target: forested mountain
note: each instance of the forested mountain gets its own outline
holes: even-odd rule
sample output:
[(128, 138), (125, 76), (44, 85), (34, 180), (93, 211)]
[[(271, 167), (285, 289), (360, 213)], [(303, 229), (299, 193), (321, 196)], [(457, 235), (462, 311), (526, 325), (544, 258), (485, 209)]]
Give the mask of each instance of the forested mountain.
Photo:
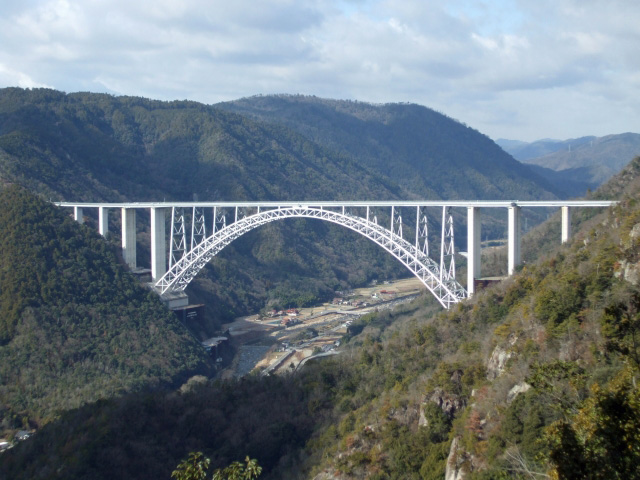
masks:
[[(283, 113), (276, 121), (244, 111), (242, 115), (227, 111), (231, 105), (207, 106), (190, 101), (162, 102), (138, 98), (86, 93), (67, 94), (50, 89), (0, 89), (0, 183), (18, 183), (47, 199), (77, 201), (191, 200), (196, 195), (200, 200), (353, 199), (470, 198), (549, 198), (553, 196), (529, 172), (483, 135), (440, 114), (415, 105), (376, 106), (362, 103), (325, 101), (309, 97), (265, 97), (240, 101), (246, 108), (254, 103)], [(334, 290), (362, 284), (375, 278), (386, 278), (406, 274), (397, 262), (369, 241), (350, 231), (317, 221), (291, 220), (262, 227), (240, 238), (218, 255), (188, 288), (192, 301), (207, 304), (208, 321), (203, 327), (203, 334), (213, 334), (217, 323), (263, 308), (267, 303), (284, 306), (309, 304), (332, 296)], [(148, 239), (140, 234), (138, 258), (141, 266), (148, 266)], [(487, 217), (483, 232), (500, 236), (503, 226)], [(112, 215), (110, 230), (118, 241), (120, 216)]]
[(541, 140), (530, 143), (514, 143), (508, 140), (500, 140), (496, 142), (516, 159), (532, 165), (535, 172), (553, 184), (562, 194), (562, 190), (569, 191), (571, 195), (582, 195), (587, 188), (594, 189), (606, 181), (621, 170), (632, 158), (640, 153), (640, 134), (634, 133), (626, 133), (601, 137), (590, 136), (566, 140)]
[(281, 95), (277, 96), (257, 96), (219, 104), (215, 106), (273, 124), (281, 124), (303, 135), (308, 139), (332, 151), (344, 153), (363, 166), (404, 186), (412, 198), (447, 199), (539, 199), (552, 198), (549, 185), (507, 154), (486, 136), (436, 111), (414, 104), (394, 104), (374, 105), (362, 102), (330, 100), (298, 95)]
[(210, 374), (213, 370), (209, 359), (199, 344), (162, 304), (156, 294), (145, 289), (128, 273), (118, 260), (115, 247), (108, 244), (92, 230), (78, 224), (58, 209), (16, 186), (0, 190), (0, 354), (0, 430), (38, 427), (55, 418), (63, 411), (78, 407), (86, 403), (128, 392), (175, 386), (197, 373)]
[(352, 324), (348, 341), (341, 355), (307, 366), (296, 375), (277, 379), (257, 377), (229, 383), (190, 383), (175, 393), (160, 392), (105, 401), (68, 413), (4, 455), (0, 464), (0, 474), (8, 478), (166, 478), (188, 451), (203, 451), (216, 467), (251, 455), (264, 467), (263, 479), (345, 480), (352, 478), (399, 479), (443, 479), (446, 470), (452, 478), (487, 479), (549, 477), (562, 479), (639, 478), (640, 461), (640, 391), (636, 382), (640, 369), (638, 342), (640, 297), (640, 157), (602, 189), (623, 196), (622, 204), (585, 220), (570, 244), (524, 268), (511, 278), (482, 291), (450, 311), (437, 313), (425, 296), (398, 310), (369, 315)]

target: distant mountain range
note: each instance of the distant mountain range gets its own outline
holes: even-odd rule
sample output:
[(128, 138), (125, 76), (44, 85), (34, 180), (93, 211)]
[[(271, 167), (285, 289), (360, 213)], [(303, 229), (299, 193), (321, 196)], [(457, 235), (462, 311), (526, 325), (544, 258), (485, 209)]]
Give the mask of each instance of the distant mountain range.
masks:
[(588, 136), (575, 139), (563, 140), (544, 139), (529, 143), (515, 140), (498, 139), (496, 143), (518, 160), (531, 165), (533, 171), (553, 184), (561, 196), (582, 196), (587, 188), (594, 189), (616, 174), (636, 156), (640, 153), (640, 133), (625, 133), (602, 137)]

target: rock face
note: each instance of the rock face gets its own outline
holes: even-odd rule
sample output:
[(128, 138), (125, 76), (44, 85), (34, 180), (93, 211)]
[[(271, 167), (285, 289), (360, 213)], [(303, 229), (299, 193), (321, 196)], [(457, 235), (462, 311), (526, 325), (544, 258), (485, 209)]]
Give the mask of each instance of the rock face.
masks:
[(459, 437), (455, 437), (452, 442), (449, 455), (447, 459), (445, 475), (445, 480), (464, 480), (467, 476), (467, 472), (463, 469), (466, 453), (460, 449), (459, 441)]
[(532, 386), (525, 382), (522, 382), (517, 384), (511, 388), (507, 395), (507, 404), (510, 404), (519, 394), (524, 393), (530, 389)]
[(631, 263), (621, 259), (619, 267), (614, 274), (617, 278), (621, 277), (633, 285), (638, 285), (640, 282), (640, 262), (636, 263)]
[(511, 334), (508, 340), (509, 345), (505, 347), (499, 345), (495, 347), (487, 364), (487, 380), (493, 380), (502, 374), (505, 370), (507, 361), (515, 355), (515, 352), (510, 349), (515, 345), (517, 339), (516, 335)]
[(424, 414), (424, 407), (428, 402), (432, 402), (439, 406), (450, 419), (453, 419), (454, 415), (460, 410), (466, 407), (466, 399), (454, 394), (446, 393), (442, 388), (437, 388), (430, 394), (426, 395), (420, 406), (419, 426), (428, 426), (428, 422)]

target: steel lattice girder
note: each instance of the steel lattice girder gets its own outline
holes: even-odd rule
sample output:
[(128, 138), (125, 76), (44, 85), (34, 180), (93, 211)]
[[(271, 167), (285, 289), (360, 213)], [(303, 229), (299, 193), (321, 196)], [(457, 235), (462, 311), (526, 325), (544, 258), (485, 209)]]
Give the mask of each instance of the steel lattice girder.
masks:
[(169, 290), (178, 291), (183, 290), (207, 263), (225, 247), (244, 234), (262, 225), (284, 218), (313, 218), (328, 221), (348, 228), (359, 233), (384, 248), (401, 262), (417, 277), (446, 309), (467, 297), (467, 292), (454, 278), (440, 279), (440, 268), (436, 262), (405, 240), (382, 227), (361, 217), (313, 207), (299, 206), (265, 210), (228, 225), (208, 237), (177, 261), (163, 277), (155, 284), (162, 294)]

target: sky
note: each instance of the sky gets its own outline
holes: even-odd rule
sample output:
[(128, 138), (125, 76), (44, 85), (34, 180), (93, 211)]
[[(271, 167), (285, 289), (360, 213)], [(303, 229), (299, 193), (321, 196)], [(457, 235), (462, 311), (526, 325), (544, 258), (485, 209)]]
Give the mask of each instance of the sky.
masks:
[(47, 87), (68, 92), (87, 91), (170, 100), (188, 99), (209, 104), (261, 94), (302, 94), (379, 103), (408, 102), (428, 106), (493, 137), (531, 141), (544, 138), (562, 139), (640, 131), (640, 0), (108, 0), (0, 0), (0, 87), (17, 86), (25, 88)]

